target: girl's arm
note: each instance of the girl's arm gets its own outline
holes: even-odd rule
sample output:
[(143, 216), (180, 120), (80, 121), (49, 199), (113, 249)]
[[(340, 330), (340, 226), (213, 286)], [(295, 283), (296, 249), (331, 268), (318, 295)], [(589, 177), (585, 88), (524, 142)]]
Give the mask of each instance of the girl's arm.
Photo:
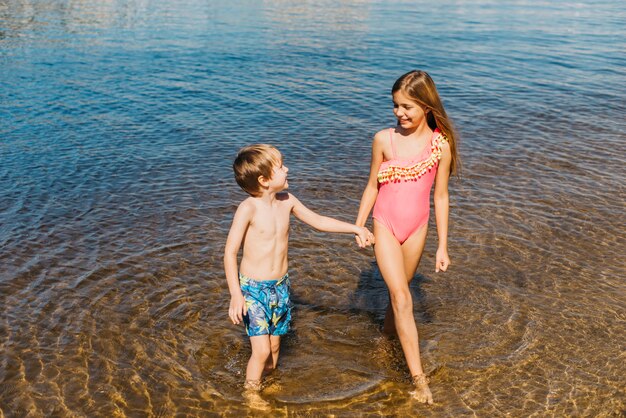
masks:
[(447, 142), (442, 145), (442, 155), (437, 170), (435, 181), (434, 201), (437, 231), (438, 237), (438, 248), (436, 254), (436, 272), (442, 271), (446, 271), (450, 264), (450, 260), (448, 254), (447, 242), (449, 211), (449, 200), (448, 183), (450, 174), (451, 154), (449, 145)]
[(233, 220), (226, 243), (224, 253), (224, 269), (231, 297), (229, 309), (229, 317), (234, 324), (239, 324), (243, 319), (247, 312), (244, 298), (240, 287), (238, 275), (237, 256), (243, 240), (246, 231), (251, 220), (254, 208), (244, 200), (239, 206), (234, 216)]
[(354, 233), (362, 241), (358, 244), (362, 248), (365, 246), (369, 232), (365, 227), (359, 226), (328, 217), (319, 215), (305, 206), (294, 196), (290, 194), (290, 198), (294, 200), (293, 208), (293, 212), (296, 217), (319, 231), (330, 232)]
[(378, 182), (377, 178), (379, 169), (383, 161), (383, 148), (385, 135), (383, 130), (374, 137), (372, 144), (372, 150), (369, 179), (363, 192), (356, 221), (356, 225), (360, 226), (364, 226), (375, 202), (378, 194)]

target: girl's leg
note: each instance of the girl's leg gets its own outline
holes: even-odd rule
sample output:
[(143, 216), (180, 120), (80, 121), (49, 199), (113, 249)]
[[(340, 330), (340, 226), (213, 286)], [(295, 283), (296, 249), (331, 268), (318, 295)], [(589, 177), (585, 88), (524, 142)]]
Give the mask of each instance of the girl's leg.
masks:
[[(409, 282), (405, 268), (411, 266), (419, 261), (420, 254), (413, 254), (409, 256), (417, 259), (405, 264), (403, 249), (391, 232), (374, 220), (374, 233), (376, 238), (375, 253), (378, 266), (389, 290), (396, 328), (410, 372), (412, 376), (423, 376), (423, 371), (420, 356), (417, 330), (413, 313), (412, 297), (409, 288)], [(417, 385), (416, 397), (419, 401), (432, 403), (432, 398), (426, 380), (423, 380), (423, 384)]]
[[(412, 234), (401, 246), (404, 262), (404, 268), (408, 283), (410, 284), (415, 274), (421, 258), (425, 244), (427, 232), (427, 224), (425, 224)], [(396, 335), (395, 323), (392, 306), (390, 301), (385, 315), (385, 319), (383, 327), (383, 332), (388, 335)]]
[[(402, 244), (402, 250), (405, 262), (404, 267), (407, 274), (408, 284), (412, 280), (422, 255), (425, 244), (427, 232), (427, 226), (425, 225)], [(422, 370), (419, 374), (411, 373), (416, 390), (413, 395), (419, 402), (433, 404), (432, 395), (428, 385), (428, 380)], [(418, 357), (420, 356), (419, 351), (419, 340), (418, 343)], [(421, 369), (421, 360), (420, 367)]]
[(427, 233), (427, 225), (424, 225), (411, 235), (401, 246), (404, 258), (404, 267), (408, 282), (411, 282), (415, 274), (421, 258), (425, 245)]
[(271, 350), (270, 335), (262, 335), (260, 336), (256, 336), (250, 337), (252, 352), (247, 366), (246, 375), (246, 389), (260, 390), (261, 377), (267, 360), (270, 358)]
[(275, 369), (276, 369), (280, 350), (280, 336), (270, 335), (270, 355), (265, 363), (265, 367), (264, 372), (269, 373)]
[(401, 246), (395, 237), (383, 226), (374, 219), (374, 231), (376, 242), (374, 250), (378, 266), (389, 290), (396, 328), (411, 375), (423, 373), (419, 356), (418, 337), (413, 312), (412, 296), (409, 289), (408, 282), (404, 268), (404, 259)]

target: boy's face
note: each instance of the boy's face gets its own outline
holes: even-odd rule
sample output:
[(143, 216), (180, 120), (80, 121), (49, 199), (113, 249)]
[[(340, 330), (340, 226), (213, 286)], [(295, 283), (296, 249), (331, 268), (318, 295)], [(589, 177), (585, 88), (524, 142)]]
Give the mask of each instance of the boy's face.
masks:
[(272, 178), (270, 179), (269, 186), (270, 190), (274, 191), (279, 192), (288, 188), (287, 174), (289, 170), (287, 166), (282, 163), (282, 157), (281, 157), (278, 164), (275, 165), (272, 172)]

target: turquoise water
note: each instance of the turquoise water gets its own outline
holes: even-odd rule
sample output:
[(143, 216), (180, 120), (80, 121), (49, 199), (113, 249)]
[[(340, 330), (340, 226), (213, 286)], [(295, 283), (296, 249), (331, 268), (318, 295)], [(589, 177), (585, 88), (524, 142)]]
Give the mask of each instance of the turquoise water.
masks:
[(463, 176), (451, 184), (450, 272), (434, 275), (434, 224), (413, 290), (424, 363), (431, 377), (436, 406), (413, 405), (405, 394), (411, 389), (399, 344), (382, 340), (380, 330), (387, 296), (370, 251), (357, 251), (349, 237), (317, 233), (294, 220), (291, 237), (290, 268), (296, 303), (294, 330), (284, 341), (280, 370), (270, 379), (263, 394), (277, 415), (297, 416), (383, 414), (444, 416), (618, 416), (626, 410), (624, 352), (626, 299), (625, 218), (626, 8), (619, 2), (524, 2), (294, 1), (2, 1), (0, 7), (0, 409), (5, 416), (100, 416), (241, 415), (249, 412), (239, 393), (249, 349), (241, 329), (227, 323), (228, 294), (221, 266), (224, 241), (237, 203), (245, 197), (232, 179), (231, 162), (239, 146), (268, 141), (280, 148), (290, 169), (290, 190), (315, 211), (353, 221), (368, 169), (371, 136), (394, 122), (388, 90), (398, 76), (415, 67), (430, 72), (461, 135)]

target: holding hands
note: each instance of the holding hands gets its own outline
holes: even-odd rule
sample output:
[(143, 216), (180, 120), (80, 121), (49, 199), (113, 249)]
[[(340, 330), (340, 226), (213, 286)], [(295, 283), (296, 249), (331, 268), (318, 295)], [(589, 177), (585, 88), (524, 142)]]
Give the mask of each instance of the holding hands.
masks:
[(367, 228), (355, 226), (356, 227), (355, 234), (355, 239), (357, 244), (360, 248), (364, 248), (375, 243), (375, 239), (374, 236)]

